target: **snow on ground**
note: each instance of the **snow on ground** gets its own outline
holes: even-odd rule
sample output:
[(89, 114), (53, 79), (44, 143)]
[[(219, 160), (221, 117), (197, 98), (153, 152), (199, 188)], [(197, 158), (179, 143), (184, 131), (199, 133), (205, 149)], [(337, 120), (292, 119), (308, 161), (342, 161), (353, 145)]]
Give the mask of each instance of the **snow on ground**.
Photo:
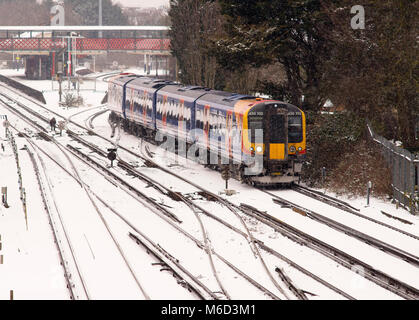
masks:
[[(10, 258), (16, 256), (21, 259), (22, 273), (28, 277), (30, 265), (36, 277), (23, 282), (15, 271), (3, 281), (4, 273), (0, 272), (0, 299), (7, 299), (9, 291), (15, 286), (15, 298), (51, 298), (64, 299), (68, 296), (59, 266), (58, 257), (52, 238), (51, 232), (36, 191), (36, 183), (24, 153), (20, 152), (28, 178), (27, 192), (33, 206), (38, 206), (38, 210), (29, 213), (29, 231), (26, 231), (19, 197), (13, 156), (8, 148), (5, 152), (0, 151), (0, 185), (8, 184), (10, 192), (10, 201), (13, 205), (10, 209), (0, 208), (0, 231), (4, 261), (0, 268), (14, 268), (15, 264), (8, 264)], [(419, 288), (419, 276), (418, 269), (367, 245), (289, 210), (274, 204), (269, 196), (248, 186), (232, 180), (229, 185), (239, 193), (229, 199), (237, 204), (246, 203), (265, 211), (294, 226), (357, 257), (362, 260), (414, 286)], [(187, 241), (179, 234), (122, 191), (118, 192), (84, 166), (78, 165), (87, 184), (91, 185), (127, 218), (162, 245), (194, 271), (202, 270), (201, 278), (208, 280), (212, 287), (218, 287), (208, 270), (208, 258), (192, 248), (197, 246)], [(397, 299), (398, 297), (334, 262), (273, 232), (270, 228), (257, 225), (251, 226), (251, 231), (267, 245), (358, 299)], [(84, 120), (96, 112), (107, 88), (107, 83), (92, 78), (106, 74), (88, 75), (93, 80), (84, 80), (80, 93), (86, 102), (84, 107), (68, 110), (58, 106), (58, 87), (50, 81), (30, 81), (22, 79), (23, 73), (12, 70), (0, 70), (1, 74), (12, 77), (31, 87), (43, 91), (49, 108), (84, 125)], [(414, 254), (419, 254), (415, 241), (395, 232), (376, 225), (337, 209), (333, 209), (294, 192), (283, 190), (276, 194), (293, 201), (298, 201), (318, 212)], [(129, 256), (138, 277), (155, 297), (161, 295), (158, 288), (164, 287), (167, 279), (159, 278), (159, 272), (147, 262), (144, 252), (126, 236), (129, 228), (101, 205), (103, 212)], [(77, 221), (86, 220), (76, 232), (83, 243), (79, 250), (84, 251), (83, 260), (93, 260), (92, 253), (106, 251), (100, 239), (107, 238), (99, 228), (88, 236), (82, 236), (92, 231), (85, 227), (96, 223), (88, 223), (87, 216), (92, 211), (91, 204), (82, 202), (77, 205), (68, 196), (68, 176), (62, 182), (56, 181), (60, 206), (64, 208), (75, 208), (72, 225), (76, 227)], [(260, 267), (249, 252), (245, 239), (232, 234), (229, 230), (205, 217), (204, 222), (208, 228), (215, 250), (236, 261), (248, 274)], [(170, 165), (170, 169), (216, 193), (222, 192), (225, 184), (218, 173), (164, 151), (151, 144), (150, 148), (156, 155), (154, 160), (162, 164)], [(419, 236), (419, 218), (383, 200), (372, 198), (369, 207), (365, 207), (366, 199), (343, 199), (360, 209), (363, 214)], [(341, 299), (337, 295), (273, 256), (263, 253), (271, 270), (280, 265), (302, 290), (312, 291), (323, 299)], [(184, 227), (199, 240), (203, 238), (196, 218), (184, 206), (160, 197), (160, 201), (169, 206), (184, 222)], [(194, 188), (156, 169), (140, 167), (141, 172), (160, 181), (174, 191), (185, 193), (194, 192)], [(219, 261), (215, 263), (229, 290), (245, 292), (250, 288), (239, 281), (233, 282), (234, 274)], [(236, 218), (215, 204), (202, 201), (201, 205), (218, 215), (239, 229), (241, 225)], [(94, 121), (95, 131), (109, 137), (110, 131), (106, 112)], [(142, 147), (138, 139), (122, 133), (121, 145), (139, 153)], [(188, 298), (183, 291), (174, 287), (162, 296), (167, 299)], [(98, 290), (106, 291), (110, 286), (100, 287), (101, 275), (92, 275), (88, 277), (96, 280)], [(384, 215), (381, 211), (411, 222), (410, 226)], [(60, 281), (50, 288), (38, 284), (56, 278)], [(264, 275), (258, 279), (273, 291), (275, 290)], [(121, 156), (128, 161), (139, 163), (134, 157), (121, 152)], [(63, 157), (51, 149), (50, 153), (61, 162), (66, 163)], [(51, 163), (47, 168), (53, 168), (52, 173), (58, 175), (60, 170)], [(149, 188), (149, 193), (159, 200), (159, 195)], [(34, 256), (46, 257), (32, 262)], [(129, 181), (144, 189), (139, 182)], [(185, 252), (195, 252), (190, 258)], [(51, 266), (52, 274), (48, 270), (47, 265)], [(78, 199), (87, 197), (79, 194)], [(93, 298), (110, 296), (97, 295)], [(244, 294), (238, 298), (249, 297)], [(90, 111), (76, 115), (85, 110)], [(143, 273), (137, 270), (148, 270)], [(115, 262), (113, 257), (111, 268)]]
[(69, 299), (69, 295), (67, 290), (54, 241), (47, 217), (43, 210), (43, 204), (40, 196), (31, 162), (26, 152), (19, 152), (23, 184), (25, 188), (28, 204), (27, 208), (28, 228), (26, 228), (25, 216), (19, 190), (17, 168), (11, 145), (5, 139), (3, 127), (0, 133), (0, 142), (5, 147), (5, 151), (0, 150), (0, 186), (8, 188), (8, 203), (11, 207), (7, 209), (0, 204), (0, 225), (1, 247), (0, 254), (3, 258), (3, 264), (0, 264), (0, 300), (10, 299), (10, 290), (13, 290), (15, 299)]
[[(419, 256), (419, 247), (417, 244), (418, 240), (396, 231), (359, 217), (350, 214), (340, 209), (331, 210), (330, 206), (319, 201), (313, 201), (310, 197), (298, 194), (297, 198), (294, 191), (275, 192), (274, 193), (285, 199), (293, 202), (331, 219), (335, 219), (346, 226), (350, 227), (363, 233), (399, 248), (405, 248), (404, 250), (417, 256)], [(419, 236), (418, 229), (411, 226), (404, 225), (399, 227), (403, 230), (410, 232)], [(365, 217), (371, 217), (374, 215), (370, 214)]]

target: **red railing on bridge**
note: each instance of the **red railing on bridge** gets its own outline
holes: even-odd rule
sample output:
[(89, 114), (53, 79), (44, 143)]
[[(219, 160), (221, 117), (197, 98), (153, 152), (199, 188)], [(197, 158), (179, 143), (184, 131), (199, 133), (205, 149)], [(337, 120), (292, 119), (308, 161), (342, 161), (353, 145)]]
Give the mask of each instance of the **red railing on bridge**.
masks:
[[(72, 48), (73, 51), (75, 49), (79, 52), (83, 53), (83, 51), (166, 51), (170, 50), (170, 39), (142, 39), (102, 38), (75, 38), (76, 48)], [(67, 47), (67, 39), (57, 38), (9, 38), (7, 39), (0, 39), (0, 51), (56, 51)]]
[(52, 51), (61, 49), (66, 47), (66, 43), (62, 39), (32, 38), (20, 38), (12, 39), (0, 39), (0, 50), (7, 51), (18, 51), (22, 50), (27, 51)]
[(117, 38), (107, 39), (99, 39), (79, 38), (76, 39), (77, 45), (77, 51), (82, 51), (101, 50), (110, 51), (119, 50), (134, 51), (161, 50), (165, 51), (169, 50), (170, 44), (170, 39), (121, 39)]

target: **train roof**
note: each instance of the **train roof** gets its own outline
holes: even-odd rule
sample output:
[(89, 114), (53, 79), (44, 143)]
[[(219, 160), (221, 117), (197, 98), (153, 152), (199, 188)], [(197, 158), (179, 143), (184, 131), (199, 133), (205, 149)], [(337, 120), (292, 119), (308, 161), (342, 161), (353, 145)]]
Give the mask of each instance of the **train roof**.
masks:
[(132, 74), (121, 74), (116, 76), (109, 82), (116, 84), (121, 85), (127, 84), (126, 83), (135, 79), (139, 77), (138, 75)]
[(237, 102), (242, 100), (253, 99), (254, 97), (252, 96), (233, 93), (226, 92), (222, 91), (212, 91), (200, 98), (197, 102), (199, 104), (215, 104), (228, 107), (233, 108)]
[(288, 109), (288, 111), (301, 112), (301, 110), (296, 106), (292, 104), (285, 102), (277, 100), (263, 100), (262, 102), (266, 104), (276, 104), (280, 106), (280, 107), (284, 107)]
[(166, 86), (159, 91), (159, 94), (173, 96), (171, 97), (183, 98), (187, 97), (192, 99), (190, 100), (195, 100), (202, 96), (211, 92), (211, 89), (199, 86), (193, 86), (173, 85), (169, 85), (171, 86)]
[(138, 89), (143, 89), (147, 88), (156, 90), (164, 86), (172, 85), (176, 84), (175, 83), (171, 81), (153, 78), (145, 77), (138, 77), (138, 78), (134, 80), (127, 85), (127, 88)]

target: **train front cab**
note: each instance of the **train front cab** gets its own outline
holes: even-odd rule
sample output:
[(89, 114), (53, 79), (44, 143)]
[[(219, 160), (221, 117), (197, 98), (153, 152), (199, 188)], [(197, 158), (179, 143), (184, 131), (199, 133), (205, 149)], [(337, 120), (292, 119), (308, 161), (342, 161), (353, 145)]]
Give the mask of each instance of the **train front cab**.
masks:
[[(250, 180), (258, 184), (280, 184), (297, 182), (302, 169), (302, 163), (304, 159), (306, 151), (305, 120), (304, 113), (294, 106), (277, 101), (263, 101), (257, 99), (253, 101), (242, 102), (250, 107), (245, 114), (243, 128), (249, 133), (243, 135), (243, 152), (248, 155), (263, 157), (263, 172), (259, 175), (250, 177)], [(257, 137), (258, 128), (263, 136)]]

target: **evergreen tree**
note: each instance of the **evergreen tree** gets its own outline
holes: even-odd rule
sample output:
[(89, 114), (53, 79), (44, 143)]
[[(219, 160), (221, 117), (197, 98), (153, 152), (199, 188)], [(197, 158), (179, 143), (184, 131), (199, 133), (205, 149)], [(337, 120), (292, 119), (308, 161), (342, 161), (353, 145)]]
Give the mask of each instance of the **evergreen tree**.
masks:
[(400, 139), (405, 147), (417, 148), (418, 144), (415, 135), (416, 122), (419, 114), (419, 107), (418, 94), (419, 90), (418, 79), (419, 72), (418, 61), (418, 22), (419, 2), (411, 0), (397, 0), (391, 1), (369, 0), (364, 2), (366, 18), (365, 29), (351, 30), (350, 25), (350, 9), (353, 4), (350, 0), (342, 0), (337, 3), (333, 1), (328, 1), (327, 14), (333, 20), (334, 28), (324, 31), (324, 35), (329, 38), (331, 45), (329, 58), (326, 65), (322, 90), (326, 92), (335, 104), (339, 104), (363, 117), (368, 118), (375, 124), (377, 131), (391, 139)]
[[(72, 7), (75, 13), (76, 13), (80, 16), (82, 25), (98, 25), (99, 21), (99, 0), (68, 0)], [(123, 14), (120, 6), (113, 4), (111, 0), (102, 0), (103, 18), (103, 25), (128, 25), (128, 21), (127, 17)]]
[(49, 11), (44, 4), (40, 4), (35, 0), (0, 0), (0, 24), (3, 25), (15, 26), (24, 25), (49, 25)]
[(324, 103), (326, 98), (319, 89), (322, 73), (324, 56), (328, 55), (327, 41), (322, 35), (321, 29), (330, 26), (330, 21), (323, 13), (320, 0), (315, 0), (262, 0), (252, 1), (230, 0), (220, 0), (222, 11), (227, 17), (227, 36), (216, 43), (218, 50), (218, 60), (225, 68), (240, 68), (245, 65), (260, 67), (278, 62), (283, 65), (288, 80), (280, 86), (271, 82), (263, 83), (264, 93), (274, 93), (276, 98), (284, 99), (304, 108), (318, 110)]

